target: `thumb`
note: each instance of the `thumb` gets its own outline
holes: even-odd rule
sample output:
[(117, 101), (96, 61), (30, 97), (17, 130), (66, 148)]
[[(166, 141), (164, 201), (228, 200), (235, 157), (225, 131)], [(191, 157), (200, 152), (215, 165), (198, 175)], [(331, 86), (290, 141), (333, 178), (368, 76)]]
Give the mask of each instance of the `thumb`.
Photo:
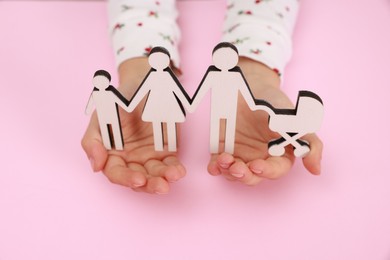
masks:
[(100, 134), (98, 121), (97, 116), (95, 111), (91, 117), (90, 122), (84, 135), (82, 139), (81, 144), (90, 162), (92, 168), (94, 172), (102, 171), (108, 158), (108, 154), (102, 142), (101, 134)]
[(303, 163), (306, 169), (310, 172), (315, 175), (319, 175), (321, 172), (321, 163), (323, 148), (323, 144), (321, 140), (314, 134), (309, 134), (311, 135), (307, 135), (304, 139), (310, 142), (310, 151), (308, 155), (303, 158)]

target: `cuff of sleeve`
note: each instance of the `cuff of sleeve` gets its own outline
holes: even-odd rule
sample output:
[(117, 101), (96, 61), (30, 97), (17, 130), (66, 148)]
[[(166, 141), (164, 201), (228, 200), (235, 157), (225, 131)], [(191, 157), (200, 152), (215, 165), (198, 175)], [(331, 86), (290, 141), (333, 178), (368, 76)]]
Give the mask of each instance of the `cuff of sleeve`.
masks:
[(269, 67), (281, 76), (286, 66), (292, 55), (292, 41), (290, 35), (281, 28), (280, 29), (278, 24), (266, 23), (255, 23), (247, 22), (249, 23), (242, 22), (225, 31), (222, 40), (235, 44), (241, 56), (247, 57), (262, 63)]
[[(173, 65), (178, 68), (180, 64), (178, 45), (180, 38), (180, 33), (179, 28), (176, 22), (177, 12), (172, 3), (164, 9), (160, 9), (152, 10), (149, 6), (143, 7), (132, 8), (122, 12), (116, 12), (112, 11), (115, 8), (111, 8), (111, 14), (109, 29), (110, 34), (115, 57), (117, 67), (126, 60), (138, 57), (146, 57), (152, 48), (158, 46), (164, 47), (169, 51)], [(116, 4), (112, 5), (117, 8)]]
[(132, 58), (141, 57), (147, 57), (150, 51), (153, 47), (160, 46), (165, 48), (169, 51), (173, 65), (178, 68), (180, 65), (180, 61), (178, 47), (176, 43), (167, 36), (168, 34), (157, 32), (152, 28), (145, 28), (140, 32), (133, 32), (130, 34), (124, 34), (120, 39), (119, 37), (113, 38), (113, 44), (115, 59), (117, 67), (124, 61)]

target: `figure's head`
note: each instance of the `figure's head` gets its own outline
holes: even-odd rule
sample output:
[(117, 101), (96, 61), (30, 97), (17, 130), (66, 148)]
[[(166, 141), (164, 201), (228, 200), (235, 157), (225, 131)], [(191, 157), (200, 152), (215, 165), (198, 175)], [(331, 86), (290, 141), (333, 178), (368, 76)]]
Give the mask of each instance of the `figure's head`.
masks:
[(103, 70), (99, 70), (95, 72), (93, 79), (93, 84), (97, 89), (102, 90), (106, 89), (109, 85), (111, 80), (111, 76), (107, 71)]
[(165, 48), (161, 47), (154, 47), (150, 52), (149, 56), (148, 61), (151, 67), (157, 70), (162, 70), (168, 67), (170, 63), (170, 55), (168, 51)]
[(212, 55), (213, 64), (219, 69), (224, 70), (228, 70), (233, 68), (238, 64), (239, 56), (237, 48), (232, 44), (227, 42), (222, 42), (215, 46)]

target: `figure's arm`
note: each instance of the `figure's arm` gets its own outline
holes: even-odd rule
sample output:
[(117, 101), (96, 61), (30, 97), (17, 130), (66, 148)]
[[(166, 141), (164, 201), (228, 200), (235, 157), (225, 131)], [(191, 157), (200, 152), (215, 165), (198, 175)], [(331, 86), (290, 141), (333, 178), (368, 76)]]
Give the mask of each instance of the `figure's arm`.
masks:
[(192, 98), (190, 107), (189, 112), (193, 113), (196, 109), (203, 98), (207, 92), (211, 87), (211, 83), (209, 78), (208, 78), (210, 71), (214, 70), (213, 66), (210, 66), (200, 83), (197, 89)]
[(92, 113), (94, 104), (93, 99), (93, 91), (90, 96), (86, 107), (85, 112), (86, 115), (90, 115)]
[(114, 102), (124, 109), (125, 110), (127, 110), (128, 104), (129, 106), (129, 101), (127, 100), (126, 99), (116, 88), (110, 85), (106, 91), (111, 91), (113, 94)]
[(125, 111), (128, 112), (132, 112), (135, 108), (141, 101), (144, 97), (146, 95), (147, 95), (150, 90), (150, 87), (148, 83), (148, 79), (149, 75), (154, 71), (151, 69), (146, 76), (136, 91), (131, 99), (130, 99), (128, 107), (125, 108)]
[(239, 89), (241, 93), (249, 107), (252, 111), (257, 109), (256, 108), (255, 99), (251, 91), (250, 87), (243, 74), (239, 67), (236, 67), (235, 69), (239, 75), (239, 81), (238, 83)]
[(188, 111), (191, 110), (191, 99), (186, 91), (176, 76), (170, 68), (166, 68), (168, 69), (164, 69), (171, 75), (173, 82), (174, 80), (173, 84), (178, 87), (176, 89), (175, 87), (174, 93), (176, 96)]
[[(239, 85), (240, 87), (240, 91), (245, 100), (249, 107), (252, 111), (257, 110), (261, 110), (266, 112), (270, 115), (276, 114), (275, 113), (274, 109), (275, 110), (270, 103), (264, 100), (255, 98), (251, 90), (251, 87), (245, 78), (240, 68), (236, 68), (235, 70), (236, 70), (241, 74), (240, 79)], [(258, 86), (253, 86), (256, 87)]]
[(186, 110), (190, 111), (192, 110), (191, 101), (187, 93), (183, 87), (179, 86), (174, 92), (175, 95), (180, 101), (183, 105)]

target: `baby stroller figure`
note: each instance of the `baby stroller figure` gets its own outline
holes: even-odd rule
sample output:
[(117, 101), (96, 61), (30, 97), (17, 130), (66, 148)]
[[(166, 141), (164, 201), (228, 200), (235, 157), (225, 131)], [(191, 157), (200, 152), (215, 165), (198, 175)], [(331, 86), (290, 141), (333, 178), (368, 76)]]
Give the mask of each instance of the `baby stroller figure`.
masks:
[(281, 135), (281, 138), (269, 142), (268, 147), (269, 147), (268, 151), (271, 156), (282, 156), (285, 152), (285, 147), (290, 144), (294, 146), (294, 155), (297, 157), (304, 157), (310, 150), (309, 143), (299, 139), (303, 136), (310, 133), (314, 133), (320, 129), (323, 117), (323, 104), (321, 98), (313, 92), (307, 91), (300, 91), (298, 97), (295, 109), (276, 109), (264, 100), (256, 100), (255, 102), (259, 109), (267, 111), (270, 115), (269, 122), (269, 127), (272, 131), (277, 132)]

